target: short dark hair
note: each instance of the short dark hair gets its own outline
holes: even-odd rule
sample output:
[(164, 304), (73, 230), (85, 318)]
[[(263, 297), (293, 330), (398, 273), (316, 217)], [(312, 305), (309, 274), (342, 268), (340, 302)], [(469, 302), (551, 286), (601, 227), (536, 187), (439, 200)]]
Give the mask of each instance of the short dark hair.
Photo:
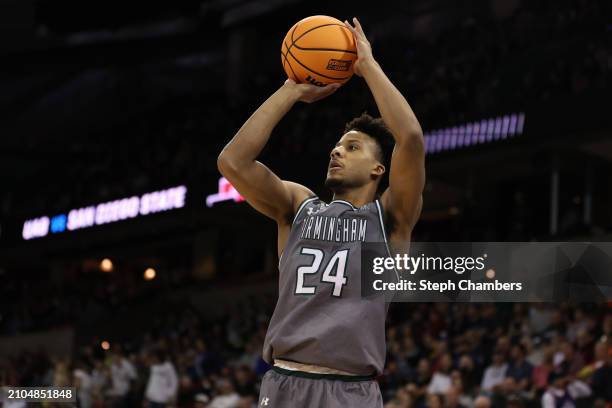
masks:
[(380, 117), (376, 118), (365, 112), (346, 123), (344, 133), (354, 130), (364, 133), (373, 138), (379, 147), (378, 158), (385, 167), (387, 167), (387, 173), (393, 148), (393, 135)]

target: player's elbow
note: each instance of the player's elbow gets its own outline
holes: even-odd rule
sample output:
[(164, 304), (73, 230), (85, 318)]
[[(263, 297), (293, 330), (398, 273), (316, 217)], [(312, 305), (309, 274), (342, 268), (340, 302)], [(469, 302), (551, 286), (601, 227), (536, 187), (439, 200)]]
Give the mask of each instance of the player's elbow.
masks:
[(222, 175), (226, 177), (234, 171), (236, 170), (235, 162), (229, 154), (224, 149), (219, 155), (217, 159), (217, 167), (219, 171)]

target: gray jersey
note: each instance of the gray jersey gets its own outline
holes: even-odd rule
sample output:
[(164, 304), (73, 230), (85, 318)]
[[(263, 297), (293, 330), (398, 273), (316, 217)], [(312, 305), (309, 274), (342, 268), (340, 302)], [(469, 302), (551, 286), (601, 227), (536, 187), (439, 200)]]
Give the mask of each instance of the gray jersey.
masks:
[(279, 298), (266, 335), (263, 352), (264, 360), (272, 365), (274, 358), (322, 366), (361, 375), (379, 374), (383, 372), (386, 351), (385, 336), (385, 320), (388, 308), (384, 296), (361, 298), (361, 259), (360, 250), (362, 242), (386, 242), (382, 210), (379, 199), (357, 209), (347, 201), (335, 200), (327, 204), (315, 196), (304, 201), (297, 212), (284, 250), (279, 261)]

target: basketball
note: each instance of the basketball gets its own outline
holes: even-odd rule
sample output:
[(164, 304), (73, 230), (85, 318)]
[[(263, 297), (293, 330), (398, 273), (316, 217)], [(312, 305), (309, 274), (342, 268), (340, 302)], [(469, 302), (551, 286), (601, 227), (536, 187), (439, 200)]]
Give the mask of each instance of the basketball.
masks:
[(282, 65), (288, 77), (299, 83), (309, 83), (319, 86), (324, 86), (331, 83), (344, 83), (350, 79), (353, 74), (353, 64), (357, 57), (355, 42), (352, 34), (342, 21), (332, 17), (320, 15), (316, 15), (301, 20), (291, 27), (284, 39), (281, 48)]

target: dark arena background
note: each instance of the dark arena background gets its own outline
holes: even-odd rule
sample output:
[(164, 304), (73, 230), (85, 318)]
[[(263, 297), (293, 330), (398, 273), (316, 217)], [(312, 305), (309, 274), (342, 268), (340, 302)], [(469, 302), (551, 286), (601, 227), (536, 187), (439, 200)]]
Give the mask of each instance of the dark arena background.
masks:
[[(612, 2), (605, 0), (415, 0), (408, 2), (336, 2), (329, 4), (292, 0), (186, 0), (181, 2), (32, 0), (7, 0), (0, 7), (0, 386), (76, 386), (78, 407), (172, 407), (249, 408), (258, 406), (259, 383), (269, 367), (261, 358), (262, 344), (279, 289), (275, 223), (254, 211), (217, 171), (217, 156), (248, 116), (286, 80), (279, 54), (282, 38), (295, 21), (314, 14), (360, 19), (381, 66), (411, 104), (425, 132), (427, 180), (422, 214), (413, 234), (413, 241), (612, 241)], [(387, 355), (384, 375), (377, 377), (386, 407), (538, 407), (555, 378), (548, 374), (561, 366), (566, 379), (580, 384), (584, 393), (562, 407), (607, 407), (612, 403), (612, 311), (609, 303), (395, 303), (387, 319)], [(323, 186), (330, 152), (348, 120), (364, 111), (379, 115), (364, 80), (355, 76), (333, 96), (313, 104), (298, 103), (276, 128), (260, 159), (284, 179), (302, 183), (327, 200), (332, 196)], [(147, 405), (145, 394), (153, 367), (170, 364), (177, 380), (166, 405)], [(6, 401), (2, 407), (26, 407), (25, 403)]]

